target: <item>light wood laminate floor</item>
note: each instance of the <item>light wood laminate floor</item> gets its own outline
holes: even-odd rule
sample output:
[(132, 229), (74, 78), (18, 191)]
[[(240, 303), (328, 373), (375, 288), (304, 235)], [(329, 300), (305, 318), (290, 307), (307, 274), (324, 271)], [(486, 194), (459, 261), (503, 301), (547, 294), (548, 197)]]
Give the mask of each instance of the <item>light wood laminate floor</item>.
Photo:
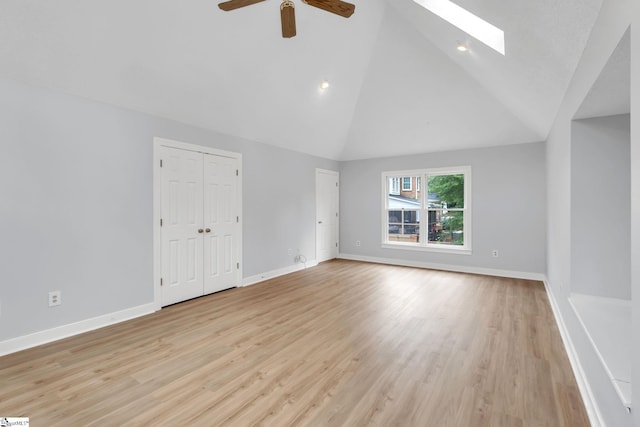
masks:
[(336, 260), (247, 288), (234, 289), (165, 308), (158, 313), (0, 358), (0, 416), (25, 416), (36, 426), (216, 426), (220, 425), (309, 426), (572, 426), (588, 426), (588, 420), (542, 284), (537, 282)]

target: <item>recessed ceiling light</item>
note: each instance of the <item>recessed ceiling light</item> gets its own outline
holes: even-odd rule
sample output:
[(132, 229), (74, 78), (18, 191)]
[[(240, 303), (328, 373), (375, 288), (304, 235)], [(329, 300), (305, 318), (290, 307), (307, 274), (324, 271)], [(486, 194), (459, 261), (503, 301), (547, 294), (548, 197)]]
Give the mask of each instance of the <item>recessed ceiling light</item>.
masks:
[(326, 90), (330, 85), (328, 81), (325, 80), (321, 82), (320, 87), (321, 90)]
[(467, 46), (461, 43), (457, 45), (457, 50), (461, 52), (467, 52), (468, 50)]

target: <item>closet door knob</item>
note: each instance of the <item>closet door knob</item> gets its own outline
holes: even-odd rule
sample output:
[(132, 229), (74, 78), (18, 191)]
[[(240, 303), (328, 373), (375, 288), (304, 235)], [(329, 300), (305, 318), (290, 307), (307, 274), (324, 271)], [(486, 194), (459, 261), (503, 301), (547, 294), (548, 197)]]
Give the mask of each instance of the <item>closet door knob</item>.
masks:
[(198, 228), (198, 233), (203, 233), (204, 230), (201, 228), (199, 230)]
[(210, 233), (211, 231), (211, 229), (210, 228), (206, 228), (205, 231), (206, 233)]

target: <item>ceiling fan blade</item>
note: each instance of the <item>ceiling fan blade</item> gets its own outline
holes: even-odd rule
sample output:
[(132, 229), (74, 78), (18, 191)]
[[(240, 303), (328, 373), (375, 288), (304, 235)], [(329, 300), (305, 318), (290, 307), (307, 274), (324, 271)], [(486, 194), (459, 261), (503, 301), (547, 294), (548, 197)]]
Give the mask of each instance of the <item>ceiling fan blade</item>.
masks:
[(219, 8), (225, 11), (229, 11), (255, 4), (266, 0), (230, 0), (219, 4)]
[(295, 7), (291, 0), (284, 0), (280, 6), (281, 10), (282, 38), (290, 38), (296, 36), (295, 11)]
[(353, 14), (355, 10), (355, 5), (350, 3), (339, 0), (303, 0), (304, 3), (341, 16), (347, 18)]

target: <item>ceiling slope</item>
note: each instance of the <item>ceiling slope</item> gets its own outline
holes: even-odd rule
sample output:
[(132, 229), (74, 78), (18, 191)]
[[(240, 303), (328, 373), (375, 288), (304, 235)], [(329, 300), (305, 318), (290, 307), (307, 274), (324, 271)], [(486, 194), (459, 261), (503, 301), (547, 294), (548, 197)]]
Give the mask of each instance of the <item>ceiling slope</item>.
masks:
[(580, 119), (630, 113), (630, 90), (631, 82), (630, 69), (631, 45), (630, 28), (625, 33), (595, 82), (575, 114), (574, 119)]
[[(268, 1), (230, 12), (220, 11), (215, 0), (170, 1), (166, 0), (114, 0), (107, 2), (87, 2), (83, 0), (58, 0), (54, 2), (31, 0), (6, 0), (0, 7), (0, 76), (81, 96), (258, 141), (329, 158), (336, 158), (342, 150), (382, 15), (384, 0), (369, 0), (351, 18), (346, 19), (296, 1), (297, 37), (285, 40), (281, 36), (279, 2)], [(318, 86), (326, 78), (331, 84), (331, 90), (321, 93)]]
[[(488, 90), (529, 128), (536, 132), (540, 140), (545, 140), (583, 50), (603, 0), (541, 0), (533, 2), (522, 0), (486, 0), (482, 2), (471, 0), (455, 0), (461, 6), (504, 31), (505, 35), (506, 55), (501, 55), (419, 6), (411, 0), (399, 0), (388, 3), (415, 28), (452, 60), (462, 66), (469, 75)], [(465, 43), (471, 51), (463, 55), (454, 49), (456, 41)]]
[[(4, 0), (0, 6), (0, 77), (21, 81), (281, 147), (337, 160), (386, 156), (399, 153), (388, 144), (401, 144), (404, 154), (545, 139), (602, 0), (483, 1), (461, 0), (459, 4), (505, 31), (507, 55), (502, 57), (409, 0), (354, 0), (357, 12), (348, 20), (295, 1), (298, 35), (290, 40), (281, 38), (278, 1), (267, 1), (230, 12), (220, 11), (215, 0), (117, 0), (90, 3), (84, 0)], [(463, 56), (455, 49), (456, 41), (467, 41), (472, 50)], [(332, 86), (322, 93), (317, 87), (326, 78)]]
[(403, 19), (391, 9), (386, 14), (363, 86), (350, 131), (341, 159), (348, 160), (370, 157), (405, 155), (428, 151), (436, 151), (540, 141), (542, 137), (524, 123), (460, 66), (434, 45), (419, 34), (414, 28), (403, 23)]

